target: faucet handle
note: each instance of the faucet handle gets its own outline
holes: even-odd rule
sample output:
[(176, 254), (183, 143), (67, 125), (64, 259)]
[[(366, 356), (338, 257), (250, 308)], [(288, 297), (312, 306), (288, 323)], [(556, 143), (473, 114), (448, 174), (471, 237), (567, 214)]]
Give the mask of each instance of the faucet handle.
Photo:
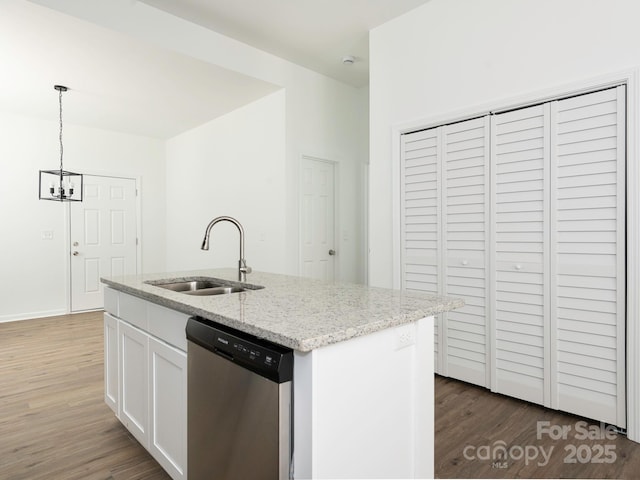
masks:
[(252, 268), (248, 266), (245, 265), (240, 268), (240, 271), (246, 274), (252, 273)]

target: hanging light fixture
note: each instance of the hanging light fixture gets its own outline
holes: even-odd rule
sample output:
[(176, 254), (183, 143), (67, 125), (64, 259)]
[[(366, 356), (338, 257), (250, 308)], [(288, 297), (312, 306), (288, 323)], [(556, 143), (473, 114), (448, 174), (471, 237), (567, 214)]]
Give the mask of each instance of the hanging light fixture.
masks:
[(68, 91), (67, 87), (55, 84), (54, 89), (59, 92), (59, 119), (60, 131), (59, 135), (60, 147), (60, 168), (57, 170), (40, 170), (39, 175), (39, 199), (44, 200), (61, 201), (82, 201), (83, 193), (83, 175), (63, 170), (63, 150), (62, 135), (63, 131), (62, 114), (62, 93)]

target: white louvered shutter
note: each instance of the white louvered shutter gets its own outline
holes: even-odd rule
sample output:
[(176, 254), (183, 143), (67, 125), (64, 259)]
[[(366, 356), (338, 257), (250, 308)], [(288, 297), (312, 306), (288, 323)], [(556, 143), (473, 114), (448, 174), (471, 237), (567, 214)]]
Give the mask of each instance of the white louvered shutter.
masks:
[(548, 160), (549, 104), (544, 104), (495, 115), (491, 118), (492, 138), (491, 166), (492, 170), (492, 276), (491, 284), (493, 307), (492, 391), (549, 406), (549, 360), (546, 341), (549, 335), (548, 272), (548, 206), (549, 186)]
[(443, 266), (444, 294), (464, 298), (465, 306), (442, 315), (444, 331), (446, 337), (444, 354), (446, 375), (485, 387), (489, 386), (489, 351), (490, 346), (487, 308), (488, 284), (489, 167), (489, 116), (444, 126), (442, 136), (442, 194)]
[(551, 335), (553, 408), (625, 427), (625, 139), (625, 86), (551, 102), (551, 188), (551, 313), (553, 321)]
[[(440, 261), (441, 255), (440, 204), (441, 193), (440, 176), (440, 129), (431, 129), (403, 135), (401, 139), (401, 276), (402, 289), (420, 291), (435, 294), (442, 294), (442, 283)], [(442, 334), (442, 315), (435, 315), (435, 364), (436, 372), (440, 372), (443, 364), (440, 346)]]

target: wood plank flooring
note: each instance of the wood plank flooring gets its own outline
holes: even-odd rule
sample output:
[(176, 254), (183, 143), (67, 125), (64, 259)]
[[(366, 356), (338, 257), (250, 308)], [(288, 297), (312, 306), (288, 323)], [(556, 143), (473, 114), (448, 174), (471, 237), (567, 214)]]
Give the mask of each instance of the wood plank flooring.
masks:
[[(103, 329), (101, 312), (89, 313), (7, 323), (0, 323), (0, 480), (166, 480), (170, 478), (119, 422), (103, 400)], [(640, 479), (640, 446), (623, 436), (610, 433), (615, 439), (579, 439), (580, 418), (500, 395), (493, 395), (485, 389), (447, 378), (435, 377), (435, 473), (438, 478), (605, 478)], [(565, 440), (554, 440), (548, 433), (538, 434), (538, 422), (546, 422), (551, 432), (569, 427)], [(540, 448), (549, 457), (546, 463)], [(598, 433), (605, 433), (597, 423)], [(497, 455), (507, 450), (507, 457)]]
[[(640, 479), (640, 444), (628, 440), (626, 436), (609, 431), (598, 423), (505, 396), (492, 394), (488, 390), (451, 379), (435, 376), (435, 473), (437, 478), (591, 478)], [(508, 455), (499, 457), (506, 451)]]
[(5, 480), (169, 480), (169, 476), (123, 427), (103, 401), (103, 335), (102, 312), (88, 313), (6, 323), (0, 323), (0, 479)]

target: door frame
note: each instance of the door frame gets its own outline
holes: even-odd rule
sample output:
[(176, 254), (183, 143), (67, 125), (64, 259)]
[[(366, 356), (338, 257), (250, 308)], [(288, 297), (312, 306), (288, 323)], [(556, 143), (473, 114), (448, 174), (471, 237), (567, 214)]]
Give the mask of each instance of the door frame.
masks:
[[(136, 227), (137, 231), (136, 254), (136, 271), (140, 274), (142, 263), (141, 254), (142, 236), (141, 207), (142, 190), (141, 189), (141, 177), (127, 174), (119, 174), (90, 171), (84, 171), (82, 175), (92, 176), (127, 179), (135, 181), (136, 195)], [(64, 210), (64, 243), (66, 251), (67, 260), (65, 263), (65, 280), (66, 314), (72, 313), (71, 309), (72, 299), (71, 271), (72, 253), (73, 248), (71, 244), (71, 203), (67, 202), (66, 208)]]
[[(637, 129), (639, 125), (639, 109), (637, 103), (640, 99), (639, 83), (640, 75), (640, 66), (541, 90), (506, 99), (500, 99), (471, 107), (394, 125), (391, 130), (392, 154), (392, 221), (393, 255), (392, 260), (393, 288), (401, 289), (400, 216), (400, 170), (401, 134), (464, 120), (475, 117), (515, 109), (564, 97), (612, 87), (623, 84), (627, 85), (626, 100), (626, 241), (627, 256), (626, 261), (626, 276), (627, 292), (637, 292), (640, 287), (640, 166), (640, 147)], [(635, 295), (626, 294), (626, 399), (627, 435), (630, 440), (640, 443), (640, 299)]]
[(339, 162), (315, 156), (302, 154), (299, 159), (298, 168), (298, 236), (297, 248), (298, 252), (297, 273), (300, 277), (302, 270), (302, 254), (301, 241), (303, 236), (302, 227), (302, 204), (303, 200), (301, 187), (302, 181), (302, 165), (305, 160), (316, 161), (333, 165), (334, 176), (333, 183), (333, 208), (334, 230), (334, 243), (337, 254), (334, 261), (334, 281), (340, 279), (340, 259), (341, 249), (339, 243), (339, 227), (340, 223), (339, 212), (340, 212), (339, 205)]

